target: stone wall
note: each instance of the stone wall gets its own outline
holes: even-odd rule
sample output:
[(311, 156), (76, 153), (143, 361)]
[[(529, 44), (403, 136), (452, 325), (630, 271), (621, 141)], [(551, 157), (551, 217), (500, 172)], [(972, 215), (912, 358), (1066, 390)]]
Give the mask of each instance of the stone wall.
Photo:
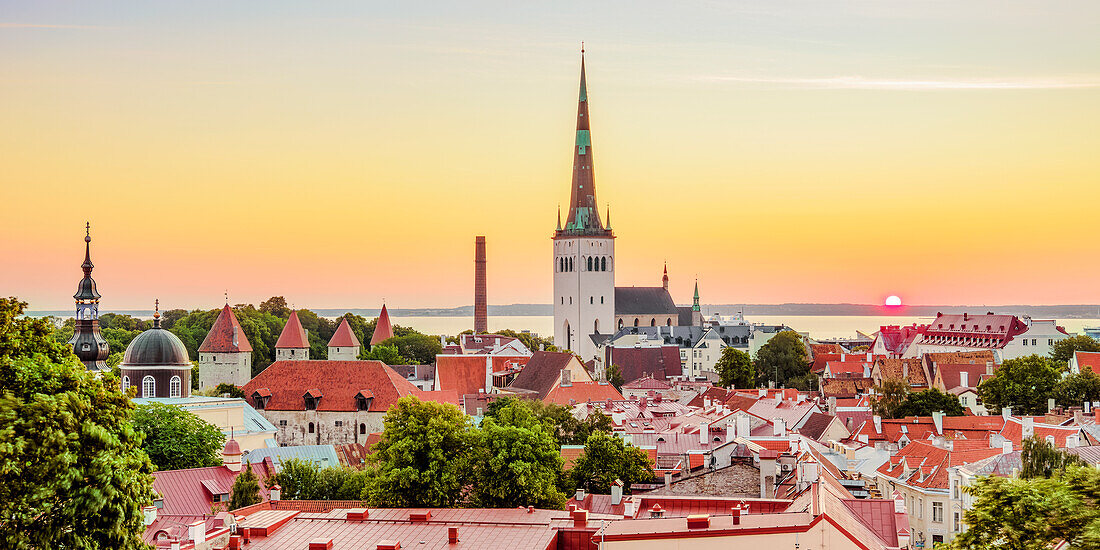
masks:
[(215, 387), (223, 383), (227, 383), (243, 387), (251, 378), (251, 353), (245, 352), (237, 353), (199, 353), (199, 391)]
[[(280, 446), (359, 443), (365, 443), (369, 433), (382, 431), (385, 412), (351, 411), (289, 411), (259, 410), (261, 414), (275, 425)], [(313, 432), (308, 431), (312, 422)]]

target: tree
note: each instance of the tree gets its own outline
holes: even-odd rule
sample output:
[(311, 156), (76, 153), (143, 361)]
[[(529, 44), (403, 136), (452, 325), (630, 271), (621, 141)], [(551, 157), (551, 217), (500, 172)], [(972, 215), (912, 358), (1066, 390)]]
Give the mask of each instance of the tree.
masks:
[(1073, 357), (1075, 351), (1081, 351), (1096, 352), (1100, 351), (1100, 342), (1086, 335), (1079, 335), (1055, 342), (1052, 349), (1051, 357), (1055, 362), (1066, 363)]
[(279, 484), (282, 489), (282, 498), (286, 500), (359, 500), (362, 493), (372, 472), (368, 470), (359, 471), (348, 467), (328, 467), (322, 468), (313, 462), (297, 459), (289, 459), (283, 462), (279, 473), (274, 476), (270, 485)]
[(394, 345), (377, 344), (366, 351), (360, 353), (360, 359), (367, 360), (375, 360), (380, 361), (388, 365), (403, 365), (409, 362), (398, 353), (398, 348)]
[(511, 424), (499, 422), (493, 418), (485, 418), (476, 434), (476, 449), (473, 454), (474, 479), (471, 502), (477, 507), (502, 508), (521, 506), (535, 506), (540, 508), (563, 509), (567, 497), (556, 487), (562, 470), (563, 459), (554, 438), (546, 427), (536, 416), (526, 416), (520, 421), (518, 416), (509, 416), (517, 422)]
[(463, 490), (470, 480), (469, 456), (471, 448), (470, 421), (455, 405), (432, 402), (422, 402), (414, 396), (407, 396), (398, 400), (385, 415), (382, 439), (375, 445), (371, 460), (377, 467), (377, 474), (363, 491), (363, 498), (373, 506), (396, 507), (453, 507), (462, 500)]
[(953, 395), (944, 393), (934, 388), (918, 392), (910, 393), (898, 408), (892, 418), (899, 418), (909, 416), (930, 416), (934, 412), (942, 412), (947, 416), (963, 416), (965, 412), (957, 397)]
[(883, 381), (882, 385), (876, 388), (876, 394), (879, 396), (872, 401), (872, 409), (875, 414), (883, 418), (891, 419), (900, 417), (899, 410), (908, 397), (910, 389), (910, 385), (907, 381), (897, 378), (888, 378)]
[(1041, 477), (1029, 479), (986, 476), (978, 478), (974, 485), (966, 490), (974, 496), (974, 507), (964, 514), (968, 530), (959, 534), (952, 544), (952, 548), (971, 550), (995, 548), (1005, 548), (1025, 550), (1047, 550), (1057, 541), (1064, 540), (1073, 548), (1100, 548), (1100, 470), (1091, 467), (1071, 466), (1049, 478)]
[[(540, 350), (547, 351), (559, 351), (553, 343), (553, 339), (548, 337), (547, 338), (539, 337), (528, 332), (518, 332), (508, 329), (504, 329), (496, 332), (494, 334), (512, 337), (519, 339), (531, 352)], [(472, 334), (473, 330), (464, 331), (464, 333)]]
[(415, 364), (431, 364), (435, 361), (435, 357), (442, 352), (442, 346), (437, 336), (431, 336), (417, 333), (394, 337), (386, 340), (382, 344), (396, 347), (400, 356)]
[(226, 383), (220, 383), (215, 387), (213, 394), (217, 396), (224, 395), (234, 398), (245, 398), (246, 396), (242, 389), (234, 384)]
[(1053, 396), (1058, 404), (1065, 407), (1082, 405), (1086, 401), (1092, 402), (1100, 400), (1100, 376), (1088, 368), (1084, 368), (1077, 374), (1068, 374), (1058, 381), (1053, 391)]
[(1083, 461), (1077, 455), (1071, 454), (1057, 448), (1052, 444), (1038, 438), (1032, 437), (1023, 440), (1021, 456), (1022, 467), (1020, 473), (1020, 477), (1026, 479), (1041, 477), (1047, 478), (1071, 465), (1083, 465)]
[(274, 296), (262, 302), (258, 308), (260, 312), (269, 313), (277, 317), (285, 319), (289, 317), (291, 311), (287, 304), (287, 302), (283, 296)]
[(810, 367), (807, 359), (806, 348), (800, 335), (793, 331), (786, 330), (778, 333), (759, 349), (756, 356), (755, 365), (756, 371), (764, 384), (770, 381), (775, 383), (776, 387), (785, 387), (789, 379), (800, 377), (808, 373)]
[(577, 419), (569, 408), (555, 404), (547, 404), (535, 399), (528, 399), (511, 396), (505, 396), (490, 403), (484, 413), (484, 418), (492, 418), (503, 424), (515, 424), (524, 422), (527, 417), (537, 418), (553, 436), (557, 447), (564, 445), (583, 445), (591, 434), (598, 432), (610, 434), (612, 426), (611, 418), (599, 412), (593, 411), (583, 420)]
[(234, 482), (231, 491), (231, 500), (229, 506), (229, 510), (235, 510), (261, 502), (262, 500), (259, 494), (259, 483), (256, 475), (248, 462), (245, 462), (243, 469)]
[(994, 414), (1004, 407), (1012, 407), (1014, 414), (1044, 414), (1047, 410), (1047, 399), (1051, 396), (1064, 368), (1049, 358), (1033, 355), (1019, 358), (1007, 360), (996, 370), (993, 377), (981, 383), (977, 388), (986, 407)]
[(220, 465), (222, 463), (219, 453), (224, 445), (225, 437), (218, 428), (193, 414), (177, 406), (160, 403), (151, 403), (138, 406), (133, 416), (133, 425), (136, 430), (144, 435), (143, 447), (158, 470), (171, 470)]
[(757, 377), (755, 369), (749, 354), (732, 347), (727, 347), (722, 350), (721, 356), (714, 366), (719, 376), (719, 385), (726, 388), (750, 388), (755, 386)]
[(596, 433), (587, 438), (584, 451), (567, 474), (572, 488), (584, 487), (589, 492), (604, 494), (609, 493), (611, 483), (618, 479), (622, 480), (628, 494), (630, 485), (635, 483), (651, 481), (654, 475), (648, 455), (641, 449), (625, 445), (621, 438), (608, 434)]
[(45, 548), (99, 549), (144, 549), (142, 508), (153, 501), (151, 464), (140, 446), (141, 437), (129, 423), (133, 405), (119, 389), (119, 379), (108, 373), (98, 377), (87, 372), (67, 346), (51, 338), (53, 327), (44, 320), (21, 317), (27, 304), (14, 298), (0, 298), (0, 547), (22, 550)]
[(621, 392), (621, 388), (625, 381), (621, 365), (613, 364), (607, 369), (608, 382), (614, 386), (617, 390)]

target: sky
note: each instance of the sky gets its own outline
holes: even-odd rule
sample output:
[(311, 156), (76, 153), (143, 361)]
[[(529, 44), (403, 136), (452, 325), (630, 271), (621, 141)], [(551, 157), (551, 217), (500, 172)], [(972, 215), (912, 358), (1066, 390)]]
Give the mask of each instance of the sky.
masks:
[(552, 287), (551, 236), (559, 203), (568, 205), (581, 41), (586, 53), (597, 200), (610, 211), (617, 242), (617, 285), (655, 286), (667, 260), (674, 300), (687, 304), (697, 276), (704, 303), (875, 302), (896, 294), (909, 304), (1095, 304), (1100, 255), (1095, 219), (1100, 196), (1100, 2), (1085, 1), (958, 1), (414, 2), (2, 2), (0, 9), (0, 295), (16, 295), (38, 309), (70, 309), (83, 255), (84, 223), (91, 222), (95, 271), (104, 309), (147, 309), (156, 296), (169, 307), (216, 308), (227, 291), (235, 304), (283, 294), (296, 308), (447, 307), (472, 304), (474, 235), (487, 236), (489, 303), (550, 303)]

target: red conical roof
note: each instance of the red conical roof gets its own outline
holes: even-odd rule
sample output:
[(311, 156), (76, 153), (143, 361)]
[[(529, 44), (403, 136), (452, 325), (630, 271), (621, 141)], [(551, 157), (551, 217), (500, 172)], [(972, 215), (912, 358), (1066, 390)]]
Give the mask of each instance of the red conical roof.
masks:
[(329, 347), (354, 347), (361, 345), (351, 329), (346, 317), (344, 317), (328, 344)]
[(307, 349), (310, 348), (306, 334), (301, 324), (296, 311), (292, 311), (285, 325), (275, 346), (277, 348)]
[(386, 306), (384, 304), (378, 317), (373, 335), (370, 342), (371, 347), (384, 341), (394, 337), (394, 334)]
[(203, 342), (198, 349), (199, 352), (231, 353), (238, 352), (252, 352), (253, 350), (246, 336), (230, 306), (225, 304)]

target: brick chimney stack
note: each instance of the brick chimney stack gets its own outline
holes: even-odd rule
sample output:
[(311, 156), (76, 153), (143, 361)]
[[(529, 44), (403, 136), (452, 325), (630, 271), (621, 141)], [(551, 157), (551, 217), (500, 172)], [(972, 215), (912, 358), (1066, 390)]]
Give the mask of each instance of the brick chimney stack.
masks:
[(475, 286), (474, 309), (474, 333), (488, 333), (487, 320), (487, 294), (486, 271), (486, 257), (485, 236), (475, 236)]

